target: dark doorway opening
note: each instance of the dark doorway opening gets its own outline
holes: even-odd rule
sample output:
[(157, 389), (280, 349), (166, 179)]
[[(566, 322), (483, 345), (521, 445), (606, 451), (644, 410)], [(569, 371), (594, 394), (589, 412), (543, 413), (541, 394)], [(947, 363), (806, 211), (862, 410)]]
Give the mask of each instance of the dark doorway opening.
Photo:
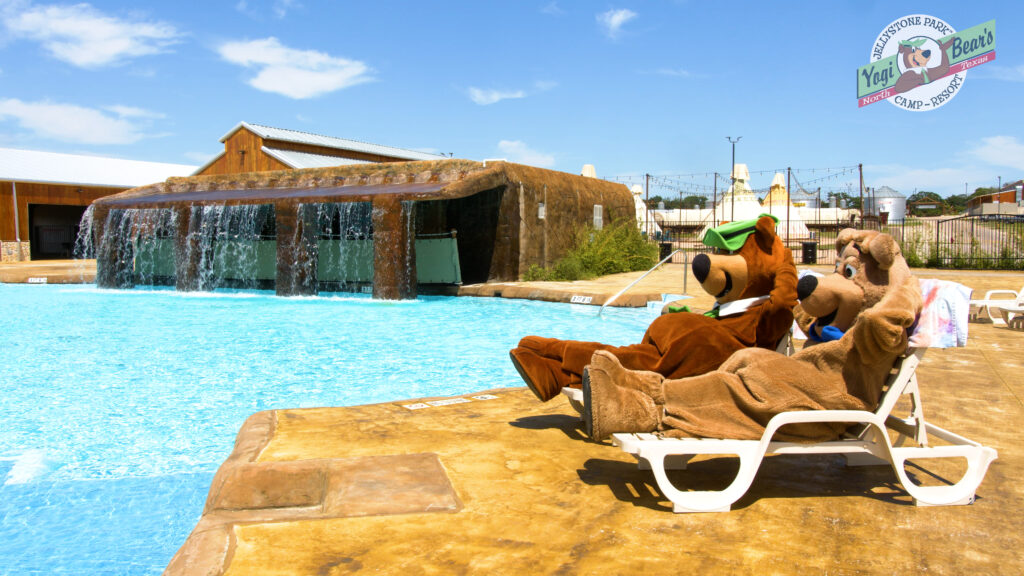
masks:
[(31, 260), (62, 259), (70, 259), (74, 257), (74, 248), (79, 229), (79, 223), (87, 206), (30, 204), (28, 208), (29, 216), (31, 256)]

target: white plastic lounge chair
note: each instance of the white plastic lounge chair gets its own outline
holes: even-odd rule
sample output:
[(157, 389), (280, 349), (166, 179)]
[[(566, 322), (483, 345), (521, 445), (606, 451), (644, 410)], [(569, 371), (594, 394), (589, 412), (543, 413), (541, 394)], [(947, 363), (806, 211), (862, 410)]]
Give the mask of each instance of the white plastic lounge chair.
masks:
[[(900, 360), (898, 373), (892, 376), (878, 409), (874, 412), (844, 410), (796, 411), (783, 413), (772, 417), (761, 440), (695, 439), (665, 439), (652, 434), (613, 434), (613, 443), (637, 457), (642, 469), (651, 468), (661, 492), (673, 502), (675, 512), (724, 512), (748, 490), (765, 454), (844, 454), (848, 465), (868, 465), (891, 464), (901, 484), (920, 507), (971, 503), (990, 463), (998, 457), (996, 451), (925, 421), (915, 371), (925, 349), (916, 349)], [(685, 469), (687, 461), (697, 454), (734, 454), (740, 458), (739, 471), (734, 481), (722, 491), (680, 491), (667, 478), (666, 469)], [(961, 457), (967, 460), (967, 470), (957, 483), (949, 486), (918, 486), (909, 479), (903, 466), (908, 459)], [(839, 440), (809, 444), (771, 441), (775, 433), (784, 424), (808, 422), (847, 422), (864, 424), (855, 434)], [(900, 418), (890, 414), (902, 395), (910, 395), (912, 409), (908, 418)], [(949, 445), (929, 446), (929, 436), (944, 440)], [(896, 432), (896, 443), (891, 442), (887, 431)], [(908, 440), (916, 445), (907, 447)]]
[(1024, 330), (1024, 305), (1001, 305), (997, 307), (1002, 321), (1008, 328), (1018, 330)]
[[(662, 493), (672, 501), (675, 512), (726, 512), (749, 488), (764, 456), (774, 454), (842, 454), (850, 466), (890, 464), (904, 488), (919, 506), (970, 504), (991, 462), (998, 457), (995, 450), (926, 422), (915, 370), (928, 347), (966, 346), (967, 301), (969, 289), (951, 282), (922, 279), (922, 290), (933, 304), (921, 314), (917, 332), (911, 336), (911, 348), (897, 361), (875, 412), (850, 410), (791, 411), (779, 414), (770, 420), (761, 440), (709, 439), (670, 439), (651, 434), (613, 434), (613, 443), (638, 458), (641, 469), (651, 469)], [(688, 461), (699, 454), (737, 455), (741, 461), (737, 477), (722, 491), (681, 491), (667, 478), (666, 469), (685, 469)], [(953, 485), (923, 486), (914, 484), (905, 472), (905, 461), (926, 458), (963, 458), (968, 466), (961, 479)], [(808, 444), (772, 441), (775, 432), (783, 425), (809, 422), (848, 422), (856, 425), (840, 440)], [(910, 397), (910, 415), (902, 418), (892, 414), (902, 396)], [(931, 438), (943, 441), (943, 445), (930, 445)], [(933, 297), (939, 289), (943, 297)]]
[[(1008, 325), (1008, 320), (1012, 319), (1014, 314), (1024, 313), (1024, 286), (1020, 292), (1007, 289), (987, 290), (983, 299), (970, 300), (971, 316), (976, 319), (981, 317), (983, 310), (994, 325)], [(1005, 306), (1010, 313), (1009, 315), (999, 312)], [(996, 314), (993, 314), (993, 308), (996, 308)]]

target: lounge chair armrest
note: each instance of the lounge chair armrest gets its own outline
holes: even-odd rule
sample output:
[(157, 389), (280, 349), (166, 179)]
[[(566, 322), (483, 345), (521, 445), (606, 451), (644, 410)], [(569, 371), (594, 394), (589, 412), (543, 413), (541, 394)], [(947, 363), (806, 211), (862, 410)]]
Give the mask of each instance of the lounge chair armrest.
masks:
[(996, 289), (994, 290), (990, 290), (985, 293), (984, 300), (989, 300), (994, 295), (1004, 295), (1009, 296), (1015, 299), (1020, 295), (1015, 291), (1006, 289)]

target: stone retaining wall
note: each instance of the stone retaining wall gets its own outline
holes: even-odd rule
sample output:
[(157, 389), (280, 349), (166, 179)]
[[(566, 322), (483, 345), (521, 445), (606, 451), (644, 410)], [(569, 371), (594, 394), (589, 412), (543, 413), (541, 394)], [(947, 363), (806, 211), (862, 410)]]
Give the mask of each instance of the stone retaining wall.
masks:
[(5, 241), (0, 243), (0, 262), (11, 262), (26, 261), (30, 260), (30, 242)]

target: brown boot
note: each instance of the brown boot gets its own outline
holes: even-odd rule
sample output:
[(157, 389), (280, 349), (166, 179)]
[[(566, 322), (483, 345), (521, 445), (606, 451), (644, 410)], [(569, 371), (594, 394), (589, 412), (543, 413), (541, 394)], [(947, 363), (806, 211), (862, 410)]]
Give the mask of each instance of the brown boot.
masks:
[(551, 372), (551, 368), (547, 365), (549, 361), (531, 350), (519, 347), (510, 351), (510, 357), (512, 362), (519, 374), (530, 389), (541, 401), (546, 402), (557, 396), (561, 390), (555, 376)]
[(584, 419), (586, 431), (592, 441), (599, 442), (614, 433), (654, 432), (660, 428), (664, 408), (656, 404), (651, 397), (637, 390), (618, 386), (610, 379), (607, 372), (588, 366), (584, 371), (583, 379)]
[(656, 372), (637, 370), (630, 370), (623, 367), (617, 357), (610, 352), (598, 349), (593, 355), (589, 367), (593, 371), (602, 371), (608, 379), (618, 386), (640, 391), (652, 398), (657, 405), (665, 405), (665, 399), (663, 383), (664, 377)]

